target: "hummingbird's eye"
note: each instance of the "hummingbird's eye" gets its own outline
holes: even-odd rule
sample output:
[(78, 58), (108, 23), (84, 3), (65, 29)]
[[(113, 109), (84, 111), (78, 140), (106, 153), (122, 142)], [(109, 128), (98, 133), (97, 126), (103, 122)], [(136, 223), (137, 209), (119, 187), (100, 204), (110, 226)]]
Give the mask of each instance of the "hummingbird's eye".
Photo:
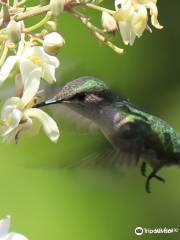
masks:
[(82, 100), (83, 102), (86, 96), (86, 94), (84, 93), (78, 93), (72, 97), (71, 100), (72, 101), (73, 100), (77, 100), (82, 102)]
[(84, 101), (86, 95), (84, 94), (86, 93), (80, 93), (76, 94), (76, 99), (80, 101)]

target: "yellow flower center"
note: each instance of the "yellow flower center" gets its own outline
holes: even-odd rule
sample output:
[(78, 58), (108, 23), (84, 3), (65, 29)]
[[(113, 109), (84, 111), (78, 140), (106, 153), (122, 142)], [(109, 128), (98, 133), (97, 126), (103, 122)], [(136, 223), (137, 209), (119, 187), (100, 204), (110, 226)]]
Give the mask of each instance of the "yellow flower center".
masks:
[(33, 55), (28, 58), (36, 65), (42, 65), (43, 61), (42, 60), (39, 56), (35, 55)]

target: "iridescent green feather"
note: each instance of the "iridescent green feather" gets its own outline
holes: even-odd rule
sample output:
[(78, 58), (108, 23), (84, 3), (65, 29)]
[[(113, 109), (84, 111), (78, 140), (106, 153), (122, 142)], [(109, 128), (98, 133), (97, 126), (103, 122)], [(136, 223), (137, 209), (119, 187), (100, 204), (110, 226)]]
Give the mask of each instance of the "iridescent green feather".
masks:
[(121, 102), (119, 106), (118, 106), (123, 114), (124, 114), (124, 118), (126, 115), (130, 121), (134, 121), (139, 120), (144, 122), (147, 123), (150, 127), (155, 136), (159, 139), (165, 151), (169, 151), (175, 153), (180, 153), (180, 135), (177, 131), (164, 121), (161, 119), (157, 117), (147, 113), (139, 109), (127, 102), (123, 105)]

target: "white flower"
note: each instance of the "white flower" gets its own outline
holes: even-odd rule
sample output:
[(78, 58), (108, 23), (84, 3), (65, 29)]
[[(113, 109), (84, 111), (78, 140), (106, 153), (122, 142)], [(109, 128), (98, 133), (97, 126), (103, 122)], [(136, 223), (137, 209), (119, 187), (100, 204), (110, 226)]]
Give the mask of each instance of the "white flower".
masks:
[(59, 136), (59, 132), (58, 127), (55, 121), (47, 114), (43, 111), (39, 109), (33, 108), (36, 99), (35, 96), (38, 91), (40, 83), (41, 70), (40, 66), (28, 72), (30, 73), (26, 76), (23, 88), (21, 87), (22, 83), (20, 80), (18, 88), (21, 89), (17, 91), (20, 96), (9, 98), (5, 103), (2, 108), (1, 117), (1, 125), (0, 130), (4, 141), (11, 142), (15, 138), (17, 141), (22, 133), (27, 132), (33, 135), (37, 133), (37, 132), (41, 126), (47, 135), (52, 141), (57, 142)]
[(116, 12), (114, 16), (116, 19), (118, 23), (122, 38), (125, 44), (128, 45), (128, 44), (133, 45), (134, 42), (136, 37), (141, 37), (144, 31), (148, 25), (148, 9), (149, 9), (151, 17), (151, 22), (154, 27), (158, 29), (162, 28), (157, 19), (158, 15), (157, 5), (156, 7), (157, 0), (115, 0), (115, 6)]
[(0, 220), (0, 240), (29, 240), (26, 237), (20, 234), (12, 232), (10, 233), (8, 233), (9, 231), (11, 221), (10, 216), (8, 216), (5, 218)]
[(116, 21), (113, 16), (112, 16), (108, 13), (104, 11), (102, 13), (102, 20), (101, 18), (103, 28), (107, 31), (110, 32), (115, 32), (117, 30), (117, 26)]
[(26, 46), (24, 45), (24, 41), (23, 38), (19, 44), (19, 47), (16, 56), (9, 56), (6, 60), (2, 67), (0, 69), (0, 84), (1, 84), (7, 79), (9, 75), (12, 71), (15, 66), (17, 67), (18, 65), (18, 69), (21, 73), (23, 82), (25, 82), (29, 74), (36, 69), (40, 69), (40, 73), (41, 72), (39, 77), (44, 79), (49, 83), (56, 81), (55, 74), (55, 69), (59, 66), (59, 62), (57, 58), (54, 56), (48, 55), (43, 49), (43, 47), (39, 46)]
[(43, 45), (45, 52), (51, 55), (56, 55), (60, 49), (65, 43), (65, 41), (62, 36), (58, 33), (57, 32), (53, 32), (48, 34), (44, 37)]

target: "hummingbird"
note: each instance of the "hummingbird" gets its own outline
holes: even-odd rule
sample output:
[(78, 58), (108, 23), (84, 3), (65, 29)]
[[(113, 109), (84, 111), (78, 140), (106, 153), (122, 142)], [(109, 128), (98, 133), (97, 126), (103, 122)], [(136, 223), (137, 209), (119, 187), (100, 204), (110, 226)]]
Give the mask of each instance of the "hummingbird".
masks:
[[(65, 105), (74, 111), (94, 122), (105, 137), (112, 145), (115, 150), (120, 154), (120, 162), (125, 164), (138, 163), (141, 157), (143, 160), (140, 169), (143, 176), (146, 177), (145, 189), (149, 193), (151, 192), (150, 185), (151, 180), (154, 178), (163, 182), (166, 180), (156, 174), (163, 166), (178, 165), (180, 162), (180, 134), (173, 128), (163, 120), (144, 111), (124, 98), (118, 96), (112, 93), (111, 89), (107, 86), (105, 82), (94, 77), (86, 76), (74, 80), (68, 83), (58, 91), (55, 95), (48, 99), (38, 103), (33, 106), (37, 108), (54, 104), (61, 104)], [(153, 169), (148, 176), (146, 173), (147, 163)]]

